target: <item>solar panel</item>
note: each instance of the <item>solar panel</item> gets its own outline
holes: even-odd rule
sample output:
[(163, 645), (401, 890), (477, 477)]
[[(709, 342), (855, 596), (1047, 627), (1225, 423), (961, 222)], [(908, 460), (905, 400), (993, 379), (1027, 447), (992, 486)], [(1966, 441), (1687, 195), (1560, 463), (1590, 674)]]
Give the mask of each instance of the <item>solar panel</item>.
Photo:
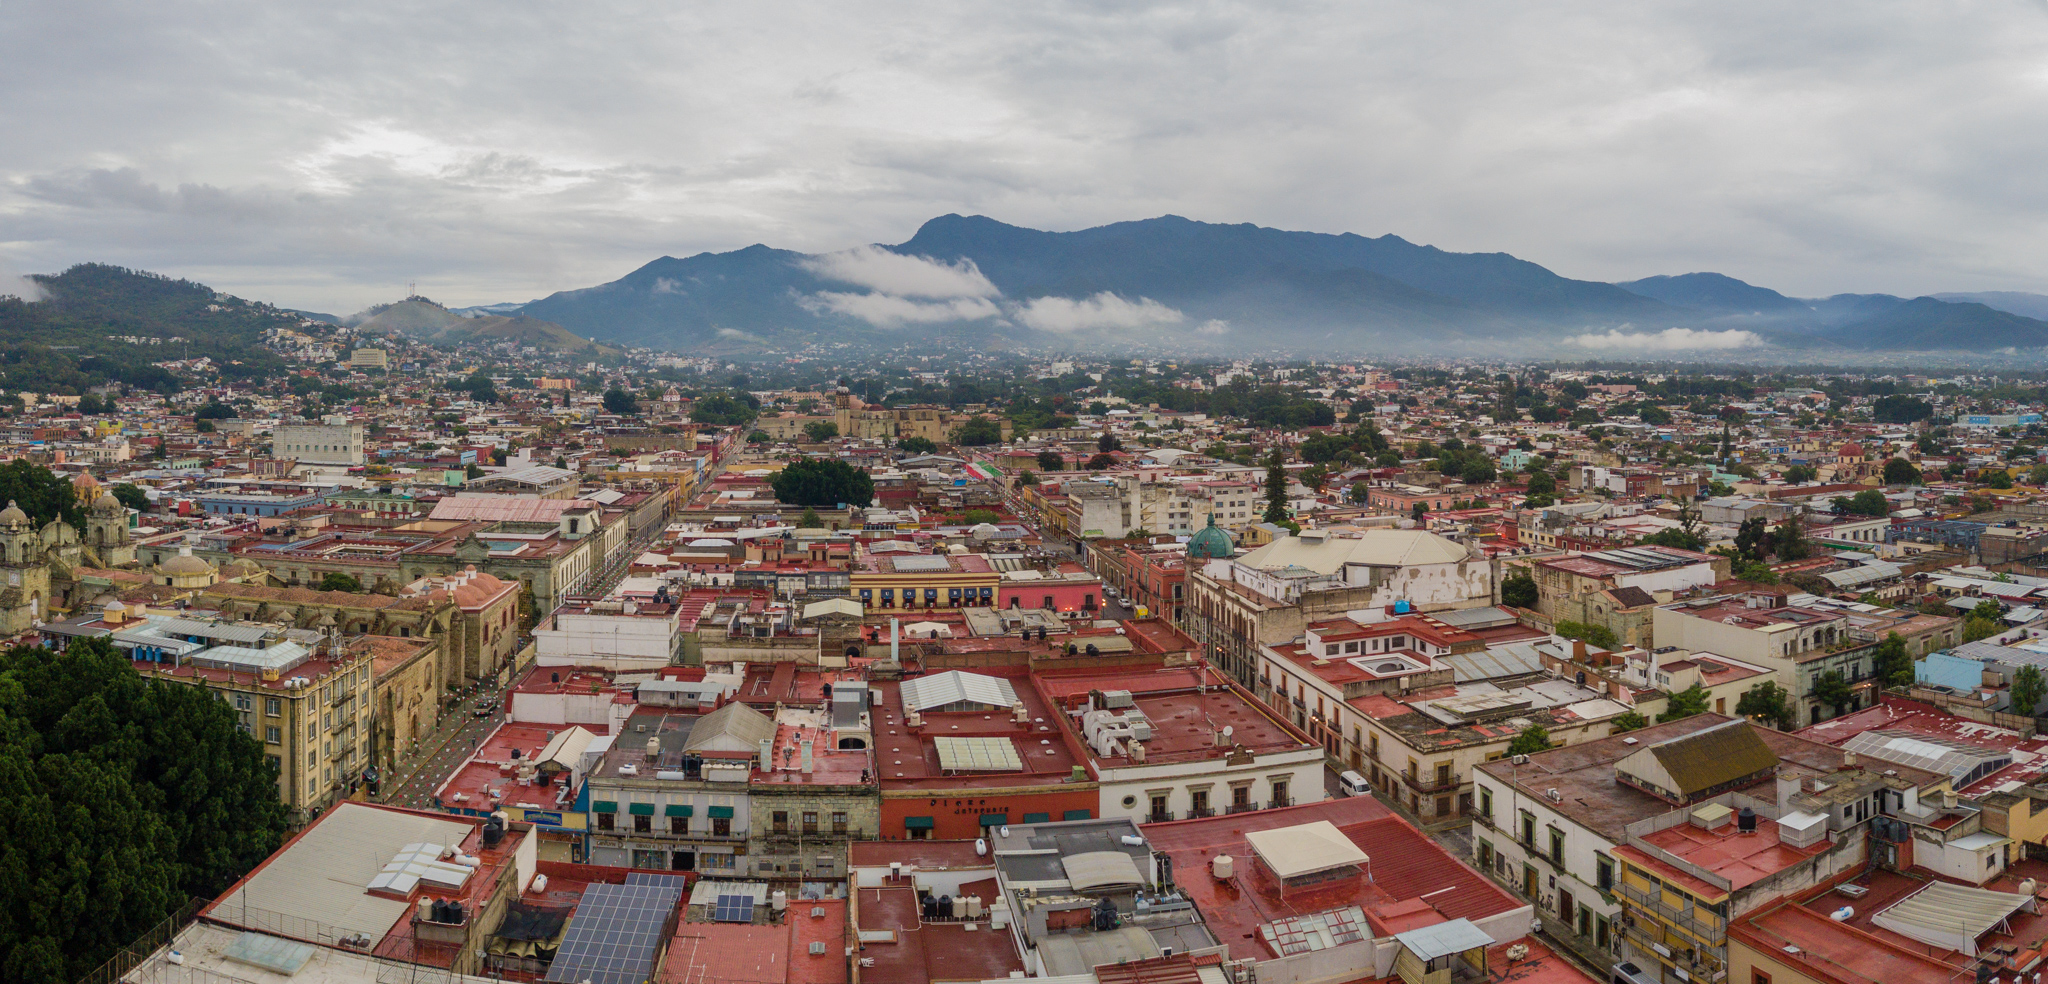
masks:
[(629, 886), (646, 885), (672, 888), (680, 892), (686, 889), (688, 884), (688, 876), (635, 871), (628, 874), (625, 884)]
[(751, 896), (739, 895), (721, 895), (716, 900), (713, 913), (713, 920), (719, 922), (731, 922), (750, 923), (753, 916), (754, 901)]
[(669, 919), (683, 892), (679, 885), (635, 883), (630, 875), (628, 885), (594, 884), (587, 888), (569, 921), (561, 946), (544, 980), (564, 984), (588, 981), (592, 984), (642, 984), (654, 974), (653, 959)]

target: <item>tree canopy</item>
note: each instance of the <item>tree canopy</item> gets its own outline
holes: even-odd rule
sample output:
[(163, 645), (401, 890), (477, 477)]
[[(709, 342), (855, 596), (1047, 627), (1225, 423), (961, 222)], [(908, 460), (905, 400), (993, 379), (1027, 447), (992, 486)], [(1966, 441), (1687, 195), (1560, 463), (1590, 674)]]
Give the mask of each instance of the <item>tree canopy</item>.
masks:
[(84, 515), (71, 482), (56, 475), (47, 468), (33, 463), (25, 458), (17, 458), (0, 467), (0, 509), (8, 501), (14, 501), (37, 526), (61, 518), (82, 532), (85, 528)]
[(143, 489), (131, 483), (118, 483), (111, 488), (111, 493), (124, 507), (139, 510), (146, 510), (149, 504), (148, 496)]
[(743, 426), (753, 421), (757, 414), (757, 407), (750, 396), (737, 396), (727, 393), (711, 393), (697, 398), (691, 408), (691, 419), (696, 423), (713, 426)]
[(0, 957), (6, 980), (55, 984), (72, 983), (194, 896), (214, 897), (282, 844), (287, 820), (276, 777), (260, 743), (240, 731), (230, 706), (208, 688), (144, 679), (108, 642), (78, 639), (61, 653), (38, 646), (17, 646), (0, 653), (0, 872)]
[(1539, 590), (1535, 581), (1527, 570), (1519, 570), (1503, 578), (1501, 584), (1501, 595), (1503, 603), (1516, 608), (1533, 609), (1538, 602)]
[(771, 479), (771, 485), (778, 500), (789, 505), (820, 506), (835, 506), (841, 503), (864, 507), (872, 503), (874, 491), (872, 478), (864, 471), (838, 459), (806, 459), (790, 463)]
[(997, 421), (981, 415), (975, 415), (959, 428), (954, 435), (955, 442), (963, 446), (982, 446), (995, 444), (1001, 442), (1001, 429)]
[(638, 398), (632, 393), (615, 385), (603, 394), (602, 404), (606, 412), (620, 416), (637, 414), (639, 410)]
[(1509, 755), (1526, 755), (1549, 750), (1553, 745), (1546, 729), (1539, 724), (1531, 724), (1512, 739), (1508, 749)]
[(898, 441), (897, 448), (907, 454), (916, 455), (922, 455), (934, 453), (937, 449), (937, 445), (927, 438), (912, 436)]
[(1774, 681), (1767, 680), (1750, 688), (1739, 699), (1735, 710), (1738, 715), (1761, 720), (1774, 726), (1780, 730), (1790, 730), (1796, 726), (1797, 722), (1789, 693)]

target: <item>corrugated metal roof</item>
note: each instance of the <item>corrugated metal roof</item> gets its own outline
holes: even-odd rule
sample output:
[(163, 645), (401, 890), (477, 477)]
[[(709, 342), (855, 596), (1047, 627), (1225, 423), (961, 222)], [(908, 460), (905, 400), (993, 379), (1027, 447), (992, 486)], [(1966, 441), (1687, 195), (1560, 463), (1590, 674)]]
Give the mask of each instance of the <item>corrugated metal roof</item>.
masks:
[(459, 844), (475, 825), (343, 801), (276, 855), (244, 883), (209, 909), (209, 915), (233, 924), (241, 911), (262, 911), (325, 924), (344, 933), (365, 933), (375, 944), (411, 907), (407, 901), (367, 894), (367, 886), (406, 845), (420, 843)]
[(907, 679), (901, 684), (899, 692), (906, 711), (918, 711), (968, 701), (999, 708), (1007, 708), (1018, 701), (1016, 693), (1009, 680), (956, 670), (929, 676)]
[(1517, 643), (1481, 651), (1446, 655), (1434, 657), (1438, 662), (1448, 665), (1453, 669), (1455, 683), (1465, 683), (1531, 674), (1541, 672), (1543, 667), (1535, 643)]

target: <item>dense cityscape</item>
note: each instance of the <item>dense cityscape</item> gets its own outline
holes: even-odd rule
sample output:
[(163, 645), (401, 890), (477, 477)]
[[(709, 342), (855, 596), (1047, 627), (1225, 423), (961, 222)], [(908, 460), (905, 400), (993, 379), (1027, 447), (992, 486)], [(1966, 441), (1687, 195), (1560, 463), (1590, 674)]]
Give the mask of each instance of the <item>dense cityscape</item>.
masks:
[(275, 980), (315, 967), (335, 979), (592, 981), (1435, 980), (1912, 980), (2033, 966), (2048, 769), (2036, 715), (2048, 707), (2048, 457), (2043, 378), (1667, 364), (1237, 361), (803, 347), (735, 360), (528, 335), (425, 338), (376, 319), (321, 320), (216, 294), (205, 308), (246, 314), (255, 343), (106, 336), (107, 355), (15, 358), (7, 369), (4, 663), (12, 855), (47, 897), (80, 900), (5, 924), (14, 975), (27, 981)]

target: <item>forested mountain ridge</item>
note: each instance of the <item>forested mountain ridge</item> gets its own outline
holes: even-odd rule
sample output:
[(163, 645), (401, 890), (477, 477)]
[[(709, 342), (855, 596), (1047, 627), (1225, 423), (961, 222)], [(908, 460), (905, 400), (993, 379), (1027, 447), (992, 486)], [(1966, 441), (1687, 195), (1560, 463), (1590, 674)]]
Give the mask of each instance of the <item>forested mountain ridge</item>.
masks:
[(221, 293), (195, 282), (103, 264), (79, 264), (59, 274), (33, 276), (45, 297), (32, 302), (13, 297), (0, 298), (0, 389), (76, 394), (96, 385), (118, 383), (140, 389), (171, 393), (181, 386), (177, 374), (155, 364), (208, 357), (225, 379), (253, 378), (278, 372), (284, 362), (262, 346), (265, 331), (301, 324), (299, 315)]

